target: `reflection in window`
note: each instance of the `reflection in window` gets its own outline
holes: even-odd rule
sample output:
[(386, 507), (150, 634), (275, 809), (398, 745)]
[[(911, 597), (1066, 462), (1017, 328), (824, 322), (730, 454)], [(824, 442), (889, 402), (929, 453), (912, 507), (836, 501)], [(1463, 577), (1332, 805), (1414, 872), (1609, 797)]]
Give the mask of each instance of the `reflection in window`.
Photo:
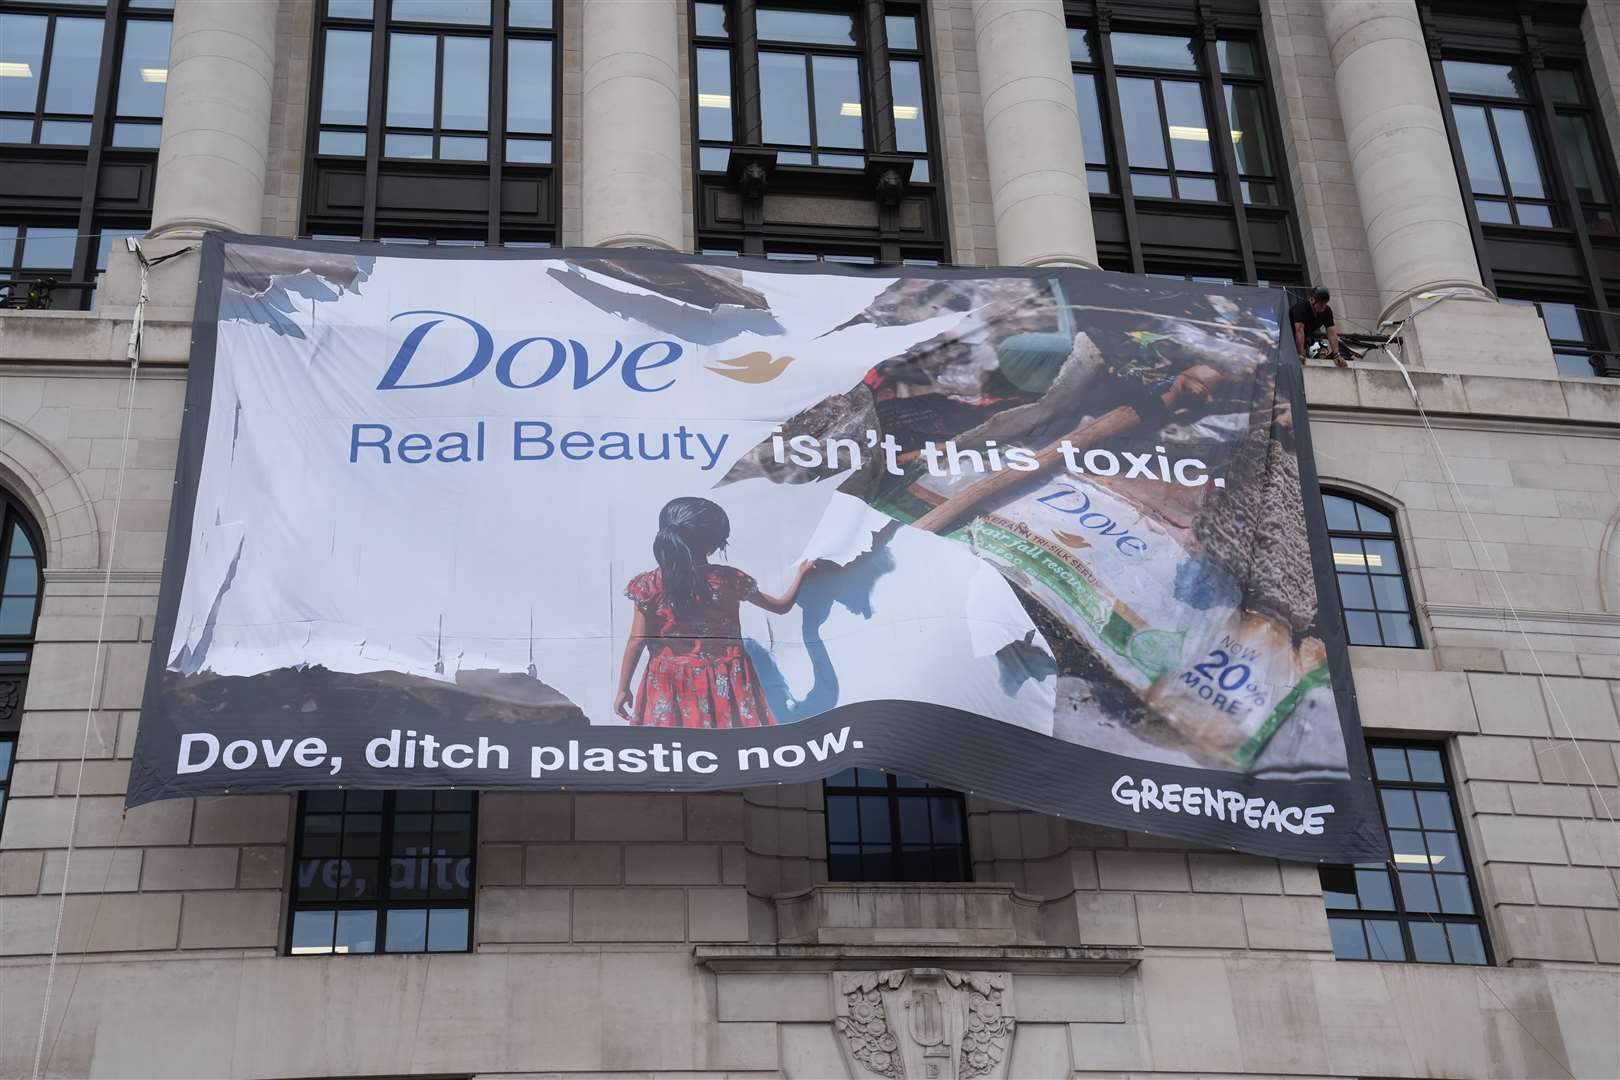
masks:
[(971, 878), (967, 847), (965, 813), (962, 794), (913, 778), (863, 768), (846, 770), (826, 780), (824, 787), (830, 881), (965, 881)]
[(1402, 743), (1369, 742), (1368, 748), (1383, 820), (1392, 853), (1391, 863), (1321, 868), (1320, 876), (1335, 956), (1339, 959), (1482, 965), (1490, 963), (1477, 894), (1466, 855), (1444, 756), (1439, 747)]
[(1559, 373), (1575, 377), (1591, 377), (1597, 374), (1594, 361), (1603, 348), (1597, 321), (1590, 312), (1584, 311), (1576, 303), (1552, 300), (1536, 301), (1503, 297), (1502, 303), (1530, 305), (1536, 308), (1545, 326)]
[(476, 795), (463, 791), (351, 791), (307, 792), (300, 799), (294, 860), (288, 949), (293, 954), (404, 952), (463, 952), (471, 949), (470, 920), (474, 888)]
[(1420, 648), (1398, 540), (1392, 516), (1370, 504), (1341, 494), (1323, 493), (1323, 502), (1349, 644)]

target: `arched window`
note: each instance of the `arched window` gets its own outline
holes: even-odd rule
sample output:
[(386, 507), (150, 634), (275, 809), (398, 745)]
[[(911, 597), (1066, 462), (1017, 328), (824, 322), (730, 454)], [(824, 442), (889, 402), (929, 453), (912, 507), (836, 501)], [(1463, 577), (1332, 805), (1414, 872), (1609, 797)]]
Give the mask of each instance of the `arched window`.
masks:
[(0, 490), (0, 823), (3, 819), (16, 742), (41, 593), (43, 549), (41, 535), (19, 503)]
[(1349, 644), (1417, 648), (1421, 645), (1413, 615), (1409, 588), (1393, 516), (1369, 503), (1342, 493), (1323, 493), (1323, 501)]

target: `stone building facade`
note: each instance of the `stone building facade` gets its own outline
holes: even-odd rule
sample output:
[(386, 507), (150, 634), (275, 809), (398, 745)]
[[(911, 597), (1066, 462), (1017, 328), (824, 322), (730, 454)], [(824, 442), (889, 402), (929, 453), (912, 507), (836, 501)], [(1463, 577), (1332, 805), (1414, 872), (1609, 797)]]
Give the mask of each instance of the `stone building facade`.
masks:
[[(0, 235), (11, 304), (0, 312), (0, 555), (15, 565), (0, 598), (0, 1076), (515, 1077), (1017, 1076), (1620, 1077), (1620, 417), (1620, 256), (1620, 1), (1416, 3), (1411, 0), (952, 0), (702, 4), (680, 0), (96, 0), (0, 0), (1, 51), (1, 79), (34, 93), (0, 99)], [(846, 880), (837, 799), (900, 797), (803, 785), (699, 795), (487, 794), (477, 800), (465, 949), (364, 955), (298, 948), (299, 849), (317, 811), (294, 796), (216, 796), (122, 809), (160, 580), (184, 393), (198, 236), (206, 229), (427, 242), (648, 246), (774, 257), (1019, 265), (1057, 264), (1332, 289), (1342, 330), (1400, 332), (1405, 373), (1378, 350), (1343, 368), (1312, 360), (1305, 371), (1318, 473), (1341, 507), (1373, 508), (1342, 533), (1396, 547), (1401, 587), (1352, 628), (1354, 682), (1391, 829), (1424, 852), (1383, 868), (1329, 868), (1237, 855), (959, 798), (965, 857), (959, 880)], [(855, 127), (792, 118), (777, 76), (794, 62), (824, 89), (857, 71)], [(139, 373), (127, 361), (141, 269), (115, 237), (140, 232), (151, 267)], [(70, 104), (67, 44), (98, 21), (89, 106)], [(167, 61), (133, 59), (152, 19), (170, 24)], [(427, 123), (409, 122), (411, 79), (427, 85)], [(1405, 821), (1408, 793), (1454, 817)], [(483, 41), (481, 76), (446, 58)], [(407, 77), (404, 58), (419, 44), (438, 59)], [(489, 112), (454, 89), (481, 77)], [(167, 90), (144, 106), (135, 79)]]

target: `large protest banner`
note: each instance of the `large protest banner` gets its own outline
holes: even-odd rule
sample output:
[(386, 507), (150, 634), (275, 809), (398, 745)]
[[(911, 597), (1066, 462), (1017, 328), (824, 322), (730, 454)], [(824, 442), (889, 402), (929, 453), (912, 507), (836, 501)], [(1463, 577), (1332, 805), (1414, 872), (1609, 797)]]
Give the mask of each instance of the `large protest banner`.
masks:
[(1339, 862), (1382, 857), (1385, 849), (1365, 767), (1304, 413), (1299, 365), (1281, 329), (1283, 293), (1170, 282), (1078, 269), (855, 268), (618, 251), (475, 251), (211, 236), (207, 241), (166, 569), (128, 802), (195, 794), (353, 787), (692, 790), (811, 780), (854, 766), (883, 767), (1044, 812), (1263, 853)]

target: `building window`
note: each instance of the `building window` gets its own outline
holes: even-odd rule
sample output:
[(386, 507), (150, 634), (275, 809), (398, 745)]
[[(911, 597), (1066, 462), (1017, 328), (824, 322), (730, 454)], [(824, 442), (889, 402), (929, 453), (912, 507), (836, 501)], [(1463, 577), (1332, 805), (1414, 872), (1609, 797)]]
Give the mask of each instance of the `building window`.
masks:
[(1491, 963), (1477, 889), (1472, 878), (1444, 754), (1438, 746), (1376, 740), (1368, 745), (1385, 828), (1392, 852), (1392, 863), (1320, 868), (1320, 876), (1335, 956), (1340, 959), (1483, 965)]
[(40, 533), (19, 504), (0, 489), (0, 824), (3, 818), (24, 698), (42, 587), (43, 550)]
[(1504, 296), (1572, 305), (1585, 313), (1570, 319), (1543, 308), (1562, 372), (1579, 376), (1620, 373), (1612, 364), (1596, 370), (1586, 356), (1620, 352), (1620, 328), (1612, 317), (1620, 282), (1612, 267), (1620, 262), (1613, 162), (1605, 137), (1587, 64), (1578, 5), (1516, 9), (1469, 0), (1437, 0), (1421, 7), (1437, 89), (1443, 107), (1484, 283)]
[(554, 0), (327, 0), (316, 34), (316, 79), (310, 115), (312, 158), (306, 174), (306, 231), (364, 239), (455, 240), (484, 243), (546, 243), (554, 239), (556, 102), (559, 74)]
[(966, 840), (964, 797), (958, 792), (917, 779), (870, 769), (848, 769), (827, 780), (824, 787), (830, 881), (942, 882), (971, 880), (971, 867)]
[(1323, 493), (1323, 502), (1349, 644), (1420, 648), (1403, 561), (1392, 515), (1366, 502), (1343, 494)]
[[(757, 255), (772, 251), (818, 250), (824, 244), (868, 250), (875, 262), (897, 263), (908, 257), (938, 260), (943, 254), (942, 206), (933, 182), (931, 92), (924, 7), (915, 3), (840, 2), (787, 4), (731, 0), (691, 4), (693, 128), (695, 132), (699, 247)], [(792, 197), (768, 208), (763, 194), (767, 190)]]
[(110, 242), (144, 231), (149, 223), (167, 76), (173, 0), (0, 0), (0, 171), (8, 180), (0, 190), (0, 307), (91, 307), (96, 272), (104, 268)]
[(476, 795), (467, 791), (415, 791), (385, 792), (348, 790), (304, 793), (299, 802), (288, 945), (291, 954), (461, 952), (471, 949), (471, 913), (475, 887)]
[(1608, 360), (1603, 355), (1603, 334), (1597, 313), (1570, 302), (1551, 300), (1537, 301), (1504, 297), (1501, 302), (1535, 307), (1545, 326), (1559, 373), (1575, 377), (1616, 374), (1602, 366)]
[(1100, 256), (1108, 267), (1136, 273), (1177, 270), (1190, 262), (1211, 268), (1209, 276), (1246, 282), (1303, 280), (1304, 266), (1279, 157), (1276, 124), (1261, 45), (1259, 9), (1223, 11), (1215, 25), (1200, 20), (1198, 8), (1189, 1), (1181, 11), (1169, 5), (1148, 21), (1134, 15), (1130, 23), (1095, 4), (1069, 3), (1068, 43)]

